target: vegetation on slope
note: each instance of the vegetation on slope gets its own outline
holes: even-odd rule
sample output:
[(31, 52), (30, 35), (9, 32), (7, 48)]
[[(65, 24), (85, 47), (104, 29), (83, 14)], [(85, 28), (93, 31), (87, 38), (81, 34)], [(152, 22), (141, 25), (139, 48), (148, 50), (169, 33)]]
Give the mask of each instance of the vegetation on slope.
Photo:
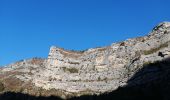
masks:
[(144, 54), (147, 55), (154, 53), (158, 51), (163, 48), (168, 47), (168, 43), (170, 42), (165, 42), (167, 43), (161, 44), (159, 47), (155, 48), (151, 48), (153, 49), (143, 51)]

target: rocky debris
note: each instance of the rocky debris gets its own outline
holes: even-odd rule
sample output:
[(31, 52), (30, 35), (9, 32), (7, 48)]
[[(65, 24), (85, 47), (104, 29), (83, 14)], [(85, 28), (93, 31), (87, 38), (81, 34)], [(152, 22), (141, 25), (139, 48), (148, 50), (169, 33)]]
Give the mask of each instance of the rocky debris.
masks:
[[(106, 47), (90, 49), (82, 52), (65, 50), (57, 47), (53, 45), (50, 49), (49, 55), (47, 59), (43, 59), (35, 58), (29, 60), (25, 60), (12, 64), (0, 69), (0, 81), (6, 88), (11, 86), (5, 86), (11, 84), (5, 81), (10, 79), (13, 80), (21, 81), (20, 83), (16, 83), (17, 85), (20, 84), (19, 90), (25, 91), (24, 93), (40, 95), (44, 94), (39, 91), (39, 89), (45, 91), (56, 90), (53, 92), (49, 92), (48, 95), (56, 95), (61, 96), (57, 91), (61, 92), (63, 99), (71, 95), (76, 96), (87, 94), (99, 94), (112, 91), (125, 86), (129, 83), (134, 86), (137, 82), (142, 84), (146, 81), (141, 82), (142, 78), (139, 78), (139, 80), (132, 80), (134, 74), (144, 67), (142, 66), (149, 64), (166, 59), (166, 58), (170, 57), (170, 22), (163, 22), (157, 26), (150, 32), (148, 36), (130, 39), (118, 43), (114, 43), (110, 46)], [(27, 89), (25, 85), (29, 83), (31, 85), (31, 89)], [(152, 81), (152, 76), (146, 82)], [(7, 91), (14, 88), (10, 88), (4, 90)], [(128, 82), (129, 78), (132, 81)]]

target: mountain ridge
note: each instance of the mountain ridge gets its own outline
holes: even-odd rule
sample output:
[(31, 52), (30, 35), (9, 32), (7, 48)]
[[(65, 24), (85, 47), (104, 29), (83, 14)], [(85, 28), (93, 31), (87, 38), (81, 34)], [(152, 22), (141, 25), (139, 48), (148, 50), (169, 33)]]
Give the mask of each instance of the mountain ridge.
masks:
[[(76, 96), (89, 95), (98, 95), (111, 92), (119, 88), (119, 87), (131, 86), (138, 84), (143, 84), (152, 81), (152, 77), (146, 81), (141, 83), (142, 78), (138, 80), (133, 80), (134, 73), (136, 73), (146, 65), (161, 61), (170, 57), (170, 22), (163, 22), (156, 26), (147, 36), (129, 39), (121, 42), (111, 44), (111, 46), (100, 48), (92, 48), (85, 51), (72, 51), (66, 50), (53, 46), (50, 49), (49, 55), (47, 59), (36, 58), (25, 60), (12, 64), (0, 69), (0, 83), (2, 83), (4, 88), (0, 89), (0, 92), (5, 93), (3, 92), (10, 91), (19, 92), (39, 96), (48, 96), (55, 95), (65, 99)], [(128, 84), (127, 82), (131, 79), (131, 80)], [(11, 80), (15, 80), (12, 83)]]

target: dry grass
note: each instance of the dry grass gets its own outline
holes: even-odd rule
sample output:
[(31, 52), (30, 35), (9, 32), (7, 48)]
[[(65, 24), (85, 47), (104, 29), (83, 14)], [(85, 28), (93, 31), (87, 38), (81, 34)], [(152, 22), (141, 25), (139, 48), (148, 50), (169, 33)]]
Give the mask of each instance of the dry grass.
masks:
[(3, 83), (0, 82), (0, 92), (3, 92), (4, 91), (4, 87)]
[(42, 65), (44, 63), (44, 59), (38, 58), (33, 58), (30, 63), (34, 65)]
[(9, 91), (20, 92), (23, 82), (20, 80), (14, 77), (10, 77), (3, 80), (3, 81), (5, 88), (5, 90)]

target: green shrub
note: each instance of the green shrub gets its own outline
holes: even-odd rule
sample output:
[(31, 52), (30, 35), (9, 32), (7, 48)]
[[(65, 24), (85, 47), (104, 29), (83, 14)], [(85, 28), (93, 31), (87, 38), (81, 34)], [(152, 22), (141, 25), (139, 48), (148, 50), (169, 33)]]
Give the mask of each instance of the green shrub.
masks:
[(63, 71), (66, 72), (67, 71), (71, 73), (78, 73), (79, 71), (79, 70), (75, 68), (71, 68), (63, 67)]
[(154, 53), (158, 51), (163, 48), (168, 47), (168, 42), (167, 42), (163, 44), (162, 43), (159, 47), (155, 48), (150, 49), (152, 50), (146, 50), (142, 52), (146, 55), (148, 55)]
[(78, 69), (74, 68), (68, 68), (68, 71), (71, 73), (78, 73)]
[(146, 66), (152, 63), (153, 62), (147, 61), (149, 62), (145, 62), (144, 61), (143, 66)]

